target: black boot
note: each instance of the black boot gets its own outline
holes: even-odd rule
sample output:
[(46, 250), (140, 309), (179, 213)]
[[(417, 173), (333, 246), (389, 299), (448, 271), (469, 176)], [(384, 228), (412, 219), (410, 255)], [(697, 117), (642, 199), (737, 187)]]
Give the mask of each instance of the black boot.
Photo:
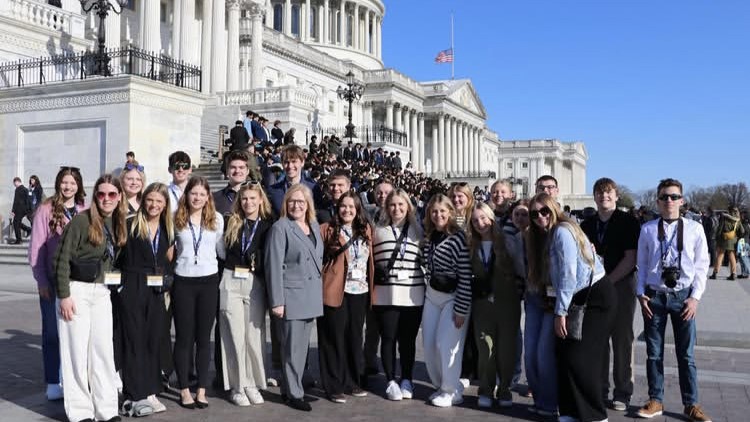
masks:
[(726, 279), (732, 281), (736, 279), (734, 278), (736, 278), (734, 273), (733, 273)]
[(709, 275), (709, 279), (714, 280), (717, 278), (717, 273), (715, 272), (714, 271), (710, 277)]

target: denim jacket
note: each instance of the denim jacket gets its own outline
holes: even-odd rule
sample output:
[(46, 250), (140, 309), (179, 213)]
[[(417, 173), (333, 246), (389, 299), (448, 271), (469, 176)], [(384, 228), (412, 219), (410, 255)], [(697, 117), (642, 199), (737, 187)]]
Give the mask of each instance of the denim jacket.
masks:
[[(550, 248), (550, 277), (552, 285), (556, 292), (555, 315), (566, 316), (573, 297), (576, 293), (588, 287), (590, 277), (592, 269), (578, 246), (578, 242), (569, 228), (564, 224), (560, 224), (553, 230)], [(600, 257), (595, 254), (593, 284), (605, 276), (605, 271)], [(585, 238), (586, 247), (591, 248), (590, 242)]]

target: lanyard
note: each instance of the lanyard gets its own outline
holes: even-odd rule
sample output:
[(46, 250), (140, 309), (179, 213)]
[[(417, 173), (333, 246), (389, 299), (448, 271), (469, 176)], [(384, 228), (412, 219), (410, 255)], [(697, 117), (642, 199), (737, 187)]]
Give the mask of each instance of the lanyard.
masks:
[(260, 219), (255, 221), (249, 238), (246, 242), (246, 233), (249, 228), (248, 225), (247, 220), (245, 220), (241, 241), (241, 250), (243, 257), (251, 245), (257, 230), (259, 223)]
[(491, 261), (495, 251), (491, 251), (489, 256), (485, 255), (484, 247), (481, 244), (479, 250), (481, 257), (481, 258), (485, 272), (489, 273)]
[[(399, 254), (399, 258), (402, 262), (403, 261), (405, 254), (406, 251), (408, 232), (406, 237), (405, 235), (404, 238), (400, 246)], [(392, 232), (395, 240), (397, 241), (399, 237), (396, 232), (395, 226), (391, 226)], [(403, 230), (408, 230), (408, 225), (404, 225)]]
[[(679, 230), (679, 225), (673, 232), (669, 240), (665, 246), (665, 237), (660, 237), (660, 244), (662, 263), (664, 264), (666, 261), (668, 256), (669, 250), (674, 241), (677, 234)], [(663, 231), (663, 224), (664, 224), (661, 220), (659, 221), (660, 227)], [(682, 253), (679, 250), (678, 253)]]
[(428, 259), (430, 272), (431, 276), (434, 272), (434, 254), (437, 248), (437, 247), (448, 237), (442, 234), (439, 237), (434, 235), (430, 239), (430, 248), (428, 254)]
[(180, 197), (178, 195), (175, 189), (175, 185), (171, 185), (169, 191), (170, 189), (170, 191), (174, 197), (176, 202), (179, 202)]
[[(154, 257), (154, 261), (156, 266), (157, 260), (157, 256), (159, 248), (160, 240), (160, 228), (161, 230), (160, 224), (157, 228), (156, 235), (153, 240), (154, 241), (150, 241), (152, 253)], [(148, 230), (149, 240), (151, 239), (151, 234), (150, 227), (147, 227)]]
[(188, 221), (191, 232), (193, 244), (194, 254), (195, 255), (194, 260), (195, 265), (199, 264), (198, 263), (198, 253), (202, 239), (203, 232), (202, 219), (201, 215), (201, 220), (200, 227), (199, 236), (196, 240), (195, 231), (192, 222)]
[(230, 204), (233, 203), (234, 200), (236, 195), (236, 192), (230, 189), (226, 190), (225, 191), (225, 195)]
[(609, 223), (609, 219), (607, 222), (602, 222), (601, 220), (597, 220), (597, 237), (598, 245), (602, 245), (607, 229)]
[[(360, 241), (358, 238), (357, 240), (353, 240), (351, 244), (351, 249), (354, 255), (354, 258), (355, 262), (359, 260), (360, 246)], [(343, 232), (347, 238), (347, 240), (352, 239), (352, 235), (347, 229), (343, 228), (342, 229)]]
[(78, 211), (77, 206), (74, 206), (70, 209), (64, 207), (64, 213), (66, 217), (67, 217), (69, 221), (73, 219), (73, 218), (77, 213)]
[(112, 236), (110, 231), (106, 224), (103, 224), (106, 240), (106, 256), (111, 260), (113, 260), (115, 255), (114, 254), (114, 244)]

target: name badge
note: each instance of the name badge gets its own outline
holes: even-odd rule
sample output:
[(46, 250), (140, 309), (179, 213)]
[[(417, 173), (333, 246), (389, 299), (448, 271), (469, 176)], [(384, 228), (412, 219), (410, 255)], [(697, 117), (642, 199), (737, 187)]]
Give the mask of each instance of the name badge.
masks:
[(548, 286), (546, 290), (547, 294), (547, 297), (556, 297), (556, 291), (554, 287), (550, 286)]
[(406, 270), (399, 270), (397, 273), (397, 279), (400, 280), (408, 280), (410, 277), (410, 271)]
[(250, 275), (250, 269), (246, 267), (236, 266), (234, 270), (233, 277), (237, 279), (249, 279)]
[(147, 286), (150, 287), (163, 287), (164, 283), (163, 282), (163, 276), (159, 275), (148, 275), (147, 278)]
[(104, 284), (108, 286), (119, 286), (121, 283), (121, 274), (118, 272), (106, 272), (104, 276)]
[(351, 274), (352, 279), (357, 280), (364, 280), (365, 276), (365, 272), (360, 269), (356, 268), (352, 270), (352, 276)]
[(494, 294), (490, 294), (487, 298), (488, 302), (493, 303), (494, 303)]

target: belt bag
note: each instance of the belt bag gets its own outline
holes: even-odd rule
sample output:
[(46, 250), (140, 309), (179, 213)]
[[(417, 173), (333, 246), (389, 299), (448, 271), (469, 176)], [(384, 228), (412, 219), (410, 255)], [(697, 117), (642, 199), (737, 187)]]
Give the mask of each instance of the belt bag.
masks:
[(435, 274), (430, 277), (429, 284), (433, 289), (440, 292), (449, 294), (454, 292), (457, 288), (458, 283), (458, 279), (454, 276), (452, 277), (448, 275), (440, 274)]
[(85, 260), (74, 258), (70, 259), (70, 278), (73, 280), (85, 282), (94, 282), (100, 274), (101, 268), (101, 259), (91, 259)]

